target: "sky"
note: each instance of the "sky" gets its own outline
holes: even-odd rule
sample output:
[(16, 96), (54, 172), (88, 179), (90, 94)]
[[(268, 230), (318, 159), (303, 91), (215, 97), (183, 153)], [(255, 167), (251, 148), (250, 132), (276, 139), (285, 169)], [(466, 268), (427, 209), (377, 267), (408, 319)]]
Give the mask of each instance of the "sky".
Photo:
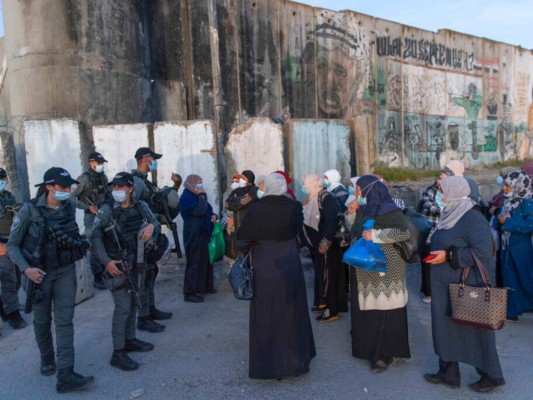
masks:
[(348, 9), (369, 15), (432, 31), (445, 28), (514, 45), (519, 45), (527, 49), (533, 49), (533, 0), (379, 0), (295, 0), (297, 2), (337, 11)]

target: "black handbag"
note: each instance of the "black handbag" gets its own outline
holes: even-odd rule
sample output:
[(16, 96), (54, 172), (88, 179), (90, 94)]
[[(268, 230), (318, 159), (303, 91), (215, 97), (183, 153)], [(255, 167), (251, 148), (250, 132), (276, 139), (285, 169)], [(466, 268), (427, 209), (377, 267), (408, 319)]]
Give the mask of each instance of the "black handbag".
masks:
[(251, 254), (252, 250), (250, 250), (244, 258), (240, 252), (229, 272), (228, 277), (229, 283), (233, 290), (236, 299), (243, 300), (252, 300), (254, 290), (253, 277), (253, 272), (251, 260), (252, 259)]
[(237, 259), (238, 252), (236, 246), (236, 242), (235, 233), (229, 233), (226, 231), (224, 232), (225, 246), (225, 256), (233, 260)]
[(402, 211), (405, 217), (405, 221), (411, 234), (410, 238), (404, 241), (395, 243), (393, 244), (403, 260), (410, 264), (415, 263), (420, 261), (419, 253), (420, 253), (426, 241), (432, 226), (432, 224), (425, 217), (411, 209), (406, 208)]

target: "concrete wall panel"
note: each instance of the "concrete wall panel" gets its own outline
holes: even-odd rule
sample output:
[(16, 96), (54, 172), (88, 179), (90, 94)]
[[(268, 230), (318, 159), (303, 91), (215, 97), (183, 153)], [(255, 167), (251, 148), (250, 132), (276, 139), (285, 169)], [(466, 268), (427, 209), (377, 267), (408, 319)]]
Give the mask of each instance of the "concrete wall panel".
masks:
[(106, 173), (110, 181), (116, 173), (123, 171), (129, 172), (136, 167), (136, 161), (134, 157), (136, 150), (140, 147), (149, 147), (149, 138), (152, 127), (150, 124), (127, 124), (123, 125), (115, 125), (93, 126), (93, 134), (95, 150), (99, 152), (109, 161), (106, 165)]
[(234, 172), (241, 172), (244, 170), (251, 170), (256, 174), (256, 179), (278, 170), (285, 170), (285, 165), (283, 156), (284, 152), (283, 134), (282, 125), (274, 123), (270, 118), (252, 118), (246, 123), (240, 125), (230, 132), (229, 140), (226, 146), (227, 168), (225, 172), (229, 183)]
[(286, 134), (288, 138), (289, 146), (290, 174), (293, 180), (295, 194), (300, 199), (304, 199), (301, 189), (302, 177), (309, 173), (315, 173), (322, 177), (324, 172), (330, 169), (337, 169), (343, 178), (343, 182), (348, 183), (351, 176), (351, 159), (350, 140), (351, 132), (349, 127), (344, 121), (334, 120), (291, 120), (286, 125)]

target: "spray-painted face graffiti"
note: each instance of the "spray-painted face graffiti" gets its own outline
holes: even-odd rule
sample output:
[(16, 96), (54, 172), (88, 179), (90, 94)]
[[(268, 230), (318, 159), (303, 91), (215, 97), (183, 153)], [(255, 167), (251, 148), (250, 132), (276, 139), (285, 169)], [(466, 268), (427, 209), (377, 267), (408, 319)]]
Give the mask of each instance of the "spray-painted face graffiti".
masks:
[(453, 123), (448, 124), (448, 139), (452, 150), (457, 150), (459, 147), (459, 126), (457, 123), (451, 122)]

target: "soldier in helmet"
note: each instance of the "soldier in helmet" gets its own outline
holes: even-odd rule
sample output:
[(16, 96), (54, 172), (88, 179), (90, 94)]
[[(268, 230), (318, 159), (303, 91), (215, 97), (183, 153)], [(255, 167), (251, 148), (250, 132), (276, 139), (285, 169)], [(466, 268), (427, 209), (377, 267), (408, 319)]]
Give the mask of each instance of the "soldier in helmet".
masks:
[[(137, 163), (137, 168), (131, 171), (134, 181), (134, 187), (133, 196), (134, 200), (142, 200), (147, 203), (154, 214), (159, 217), (158, 213), (153, 200), (154, 194), (160, 190), (148, 179), (148, 172), (155, 172), (157, 169), (157, 160), (161, 158), (161, 154), (156, 153), (147, 147), (141, 147), (136, 151), (135, 156)], [(164, 320), (172, 318), (172, 313), (159, 310), (155, 307), (155, 297), (154, 290), (155, 282), (159, 269), (156, 263), (148, 263), (147, 267), (145, 283), (145, 292), (144, 294), (147, 298), (147, 303), (139, 312), (137, 327), (138, 329), (154, 333), (163, 331), (165, 326), (154, 321), (157, 320)], [(172, 179), (174, 183), (174, 187), (177, 189), (181, 183), (181, 177), (176, 174), (172, 174)]]
[[(105, 202), (108, 195), (108, 180), (104, 170), (104, 165), (107, 161), (100, 153), (94, 152), (89, 155), (89, 169), (77, 178), (79, 184), (73, 191), (72, 196), (76, 203), (77, 208), (84, 210), (84, 223), (86, 235), (90, 236), (90, 231), (93, 225), (95, 216), (100, 206)], [(94, 287), (102, 291), (106, 288), (103, 278), (104, 267), (100, 262), (96, 256), (89, 255), (91, 269), (94, 275)]]
[[(132, 175), (126, 172), (122, 172), (117, 174), (111, 182), (113, 201), (104, 204), (97, 213), (92, 231), (91, 239), (100, 260), (106, 267), (106, 285), (112, 294), (115, 305), (112, 326), (112, 334), (114, 350), (110, 361), (111, 365), (126, 371), (136, 370), (140, 365), (129, 357), (128, 352), (144, 352), (153, 350), (154, 345), (137, 339), (135, 326), (138, 303), (142, 297), (137, 291), (145, 289), (138, 284), (144, 281), (146, 275), (144, 250), (147, 242), (151, 240), (152, 236), (160, 231), (160, 224), (143, 200), (135, 201), (132, 196), (134, 183)], [(127, 264), (122, 262), (125, 256)]]
[(26, 323), (20, 314), (19, 305), (18, 292), (21, 286), (21, 273), (17, 266), (8, 258), (6, 245), (8, 240), (10, 230), (18, 205), (15, 198), (12, 193), (5, 189), (8, 182), (8, 178), (5, 170), (0, 167), (0, 282), (1, 286), (0, 303), (0, 314), (3, 320), (8, 323), (14, 329), (20, 329), (26, 327)]
[(53, 167), (46, 171), (35, 198), (24, 204), (13, 220), (7, 246), (9, 257), (38, 288), (39, 296), (33, 296), (34, 326), (35, 336), (41, 355), (41, 374), (46, 376), (56, 374), (56, 358), (52, 336), (52, 309), (54, 315), (57, 356), (57, 379), (56, 390), (61, 393), (86, 387), (95, 380), (92, 376), (85, 377), (74, 372), (74, 333), (73, 320), (77, 282), (75, 262), (83, 258), (89, 245), (79, 234), (79, 229), (75, 219), (76, 206), (70, 198), (72, 185), (77, 183), (64, 168)]

